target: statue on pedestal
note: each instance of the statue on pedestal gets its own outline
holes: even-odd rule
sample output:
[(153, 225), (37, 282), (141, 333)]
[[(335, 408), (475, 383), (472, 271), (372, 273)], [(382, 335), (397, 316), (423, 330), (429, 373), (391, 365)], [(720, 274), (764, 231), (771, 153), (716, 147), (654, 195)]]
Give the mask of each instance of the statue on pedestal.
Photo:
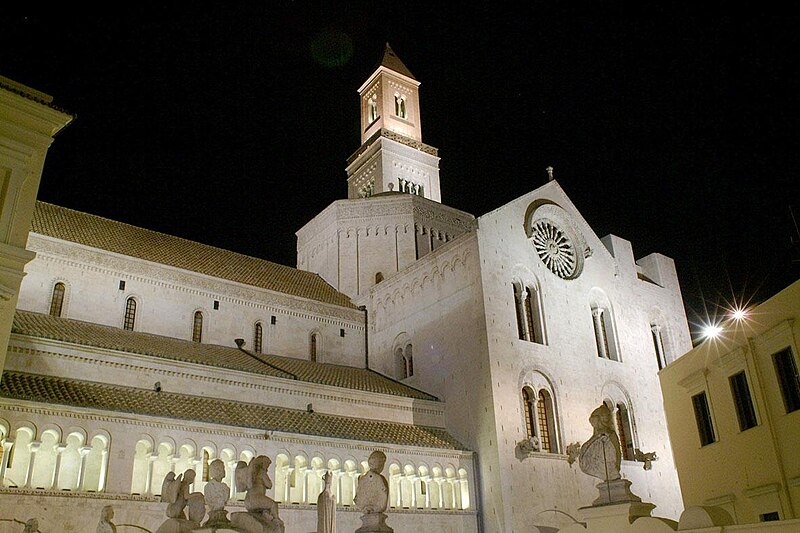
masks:
[(100, 516), (100, 520), (97, 525), (96, 533), (118, 533), (115, 525), (112, 521), (114, 517), (114, 513), (112, 505), (107, 505), (102, 508)]
[(594, 501), (592, 505), (640, 501), (642, 499), (630, 492), (631, 481), (621, 478), (620, 469), (622, 456), (618, 436), (614, 428), (613, 419), (610, 409), (603, 403), (591, 413), (589, 420), (593, 428), (593, 435), (580, 447), (579, 463), (581, 471), (603, 481), (597, 485), (601, 495)]
[(388, 506), (388, 499), (389, 489), (387, 480), (381, 473), (385, 465), (386, 457), (382, 451), (374, 451), (368, 458), (369, 471), (359, 477), (354, 501), (357, 507), (364, 513), (361, 517), (362, 525), (355, 533), (379, 532), (384, 533), (393, 533), (393, 529), (384, 523), (387, 517), (384, 513)]
[(336, 533), (336, 500), (331, 488), (333, 475), (329, 470), (324, 476), (324, 487), (317, 500), (317, 511), (318, 515), (317, 526), (317, 533)]
[(266, 496), (266, 490), (272, 488), (272, 483), (267, 471), (272, 461), (266, 456), (260, 455), (251, 460), (250, 465), (240, 460), (236, 467), (235, 476), (237, 487), (246, 491), (245, 503), (246, 513), (239, 512), (231, 514), (231, 522), (233, 526), (247, 533), (284, 533), (284, 525), (278, 515), (278, 507), (274, 500)]
[(205, 502), (208, 507), (208, 518), (203, 526), (215, 528), (230, 527), (231, 523), (228, 519), (225, 507), (230, 494), (230, 487), (222, 481), (225, 476), (225, 465), (223, 461), (219, 459), (214, 459), (209, 466), (209, 475), (210, 479), (204, 487), (204, 492)]
[[(189, 494), (190, 487), (194, 482), (196, 474), (194, 470), (186, 470), (182, 475), (175, 476), (174, 472), (168, 473), (162, 484), (161, 500), (168, 503), (166, 514), (168, 518), (158, 529), (155, 533), (188, 533), (197, 527), (205, 514), (205, 506), (203, 494), (198, 492)], [(187, 518), (184, 510), (191, 502), (190, 517)], [(202, 514), (199, 512), (202, 507)]]

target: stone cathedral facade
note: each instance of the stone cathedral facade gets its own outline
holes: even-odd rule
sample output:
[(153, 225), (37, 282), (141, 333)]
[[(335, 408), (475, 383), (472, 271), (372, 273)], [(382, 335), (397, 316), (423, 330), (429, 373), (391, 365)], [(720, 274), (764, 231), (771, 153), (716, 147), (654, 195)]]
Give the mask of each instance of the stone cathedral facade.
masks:
[[(0, 501), (6, 510), (12, 502), (19, 519), (36, 516), (46, 530), (87, 531), (86, 518), (111, 502), (120, 522), (155, 530), (164, 517), (158, 494), (167, 472), (197, 471), (194, 490), (202, 490), (210, 461), (219, 458), (226, 462), (232, 509), (242, 503), (231, 472), (237, 461), (263, 454), (271, 458), (272, 493), (288, 531), (306, 532), (315, 529), (315, 505), (325, 472), (332, 471), (341, 531), (354, 531), (360, 524), (353, 502), (355, 483), (373, 449), (386, 452), (391, 506), (387, 523), (397, 531), (473, 532), (554, 531), (573, 522), (572, 515), (596, 496), (595, 482), (574, 465), (571, 451), (591, 434), (587, 415), (603, 401), (613, 410), (623, 452), (622, 470), (637, 495), (657, 505), (655, 515), (677, 519), (682, 501), (668, 437), (658, 377), (659, 370), (692, 347), (673, 260), (656, 253), (636, 260), (630, 242), (614, 235), (597, 236), (553, 176), (540, 187), (478, 218), (443, 203), (437, 149), (422, 142), (418, 81), (387, 45), (380, 64), (359, 89), (362, 144), (347, 161), (348, 198), (335, 201), (297, 232), (297, 269), (37, 201), (26, 248), (37, 255), (26, 265), (0, 387)], [(656, 461), (641, 461), (651, 451)]]

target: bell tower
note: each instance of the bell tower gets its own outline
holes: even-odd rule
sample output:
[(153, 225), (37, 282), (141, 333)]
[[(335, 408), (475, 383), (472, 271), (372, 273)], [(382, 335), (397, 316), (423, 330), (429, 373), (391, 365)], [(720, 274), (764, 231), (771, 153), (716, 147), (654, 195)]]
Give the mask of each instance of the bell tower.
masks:
[(438, 150), (422, 142), (420, 115), (419, 88), (420, 84), (387, 43), (378, 66), (358, 90), (361, 110), (361, 148), (348, 159), (347, 171), (348, 179), (348, 199), (365, 198), (381, 193), (390, 192), (407, 193), (442, 202), (439, 181)]

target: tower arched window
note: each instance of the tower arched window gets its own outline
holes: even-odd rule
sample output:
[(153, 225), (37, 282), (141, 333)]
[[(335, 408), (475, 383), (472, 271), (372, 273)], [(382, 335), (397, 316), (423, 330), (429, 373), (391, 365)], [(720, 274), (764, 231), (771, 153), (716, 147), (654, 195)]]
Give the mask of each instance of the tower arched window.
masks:
[(194, 313), (193, 323), (192, 340), (195, 342), (202, 342), (203, 324), (203, 313), (199, 310)]
[(368, 124), (372, 124), (378, 118), (377, 97), (373, 96), (368, 99), (367, 106)]
[(407, 368), (405, 360), (403, 348), (398, 346), (395, 350), (395, 372), (397, 379), (405, 379), (409, 377), (407, 373)]
[(262, 353), (263, 332), (263, 328), (261, 322), (256, 322), (254, 330), (254, 351), (257, 353)]
[(399, 94), (395, 94), (395, 113), (399, 118), (408, 119), (407, 115), (406, 100), (405, 96)]
[(130, 331), (133, 331), (135, 322), (137, 303), (133, 297), (129, 297), (126, 302), (125, 314), (123, 324), (123, 329)]
[(60, 317), (62, 313), (66, 289), (64, 283), (58, 281), (53, 288), (49, 313), (51, 316)]

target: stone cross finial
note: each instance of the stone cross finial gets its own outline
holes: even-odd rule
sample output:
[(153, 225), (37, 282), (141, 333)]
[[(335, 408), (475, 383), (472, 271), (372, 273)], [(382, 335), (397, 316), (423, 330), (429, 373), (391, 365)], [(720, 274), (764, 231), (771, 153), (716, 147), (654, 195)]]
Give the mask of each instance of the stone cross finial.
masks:
[(549, 166), (545, 168), (546, 172), (547, 172), (549, 181), (552, 181), (554, 178), (553, 174), (553, 170), (554, 170), (552, 166)]

